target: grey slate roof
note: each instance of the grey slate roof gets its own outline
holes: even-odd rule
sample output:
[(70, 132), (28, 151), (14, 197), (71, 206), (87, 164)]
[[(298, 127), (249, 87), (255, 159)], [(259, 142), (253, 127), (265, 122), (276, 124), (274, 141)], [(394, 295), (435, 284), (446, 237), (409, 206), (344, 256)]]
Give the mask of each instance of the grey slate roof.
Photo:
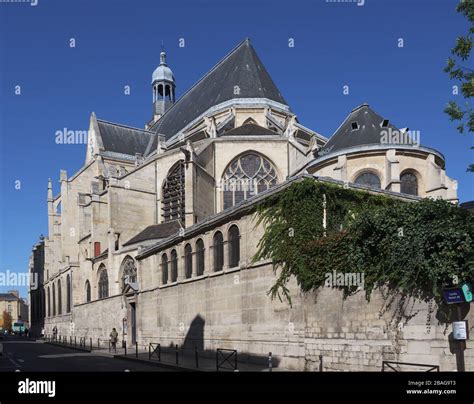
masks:
[(249, 123), (238, 127), (226, 132), (221, 135), (224, 136), (235, 136), (256, 135), (261, 135), (274, 136), (279, 134), (271, 130), (258, 125)]
[[(266, 98), (287, 105), (285, 100), (272, 80), (247, 38), (233, 50), (192, 87), (171, 107), (151, 129), (156, 132), (165, 135), (167, 140), (211, 107), (228, 100), (239, 98)], [(240, 94), (234, 94), (234, 86), (239, 86)]]
[(0, 293), (0, 301), (19, 301), (20, 299), (16, 296), (14, 294), (8, 293)]
[(135, 156), (136, 152), (144, 156), (148, 146), (151, 142), (156, 144), (156, 134), (151, 132), (101, 120), (97, 119), (100, 133), (105, 150), (108, 151)]
[(157, 225), (153, 225), (149, 226), (128, 241), (122, 245), (126, 246), (138, 243), (143, 241), (155, 239), (159, 239), (166, 238), (170, 236), (179, 231), (181, 227), (180, 223), (176, 220), (172, 220)]
[[(333, 153), (343, 149), (360, 146), (371, 145), (381, 145), (382, 131), (390, 128), (393, 130), (398, 130), (395, 126), (389, 123), (387, 127), (382, 127), (381, 124), (385, 118), (379, 115), (375, 112), (366, 104), (362, 105), (354, 109), (331, 137), (322, 149), (316, 154), (320, 157), (329, 153)], [(352, 129), (352, 122), (357, 122), (359, 127), (356, 131)]]

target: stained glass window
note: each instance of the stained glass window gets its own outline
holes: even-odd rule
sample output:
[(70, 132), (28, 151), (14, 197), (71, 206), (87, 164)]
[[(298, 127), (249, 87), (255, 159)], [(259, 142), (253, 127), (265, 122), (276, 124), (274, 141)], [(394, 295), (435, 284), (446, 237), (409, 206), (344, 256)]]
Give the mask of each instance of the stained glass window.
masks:
[(107, 271), (105, 267), (102, 267), (102, 269), (99, 269), (99, 273), (98, 292), (98, 298), (101, 299), (108, 297), (108, 278)]
[(214, 271), (219, 271), (223, 269), (223, 255), (224, 251), (223, 250), (224, 246), (223, 241), (223, 236), (221, 232), (216, 232), (213, 238), (213, 249), (214, 267)]
[(161, 262), (162, 278), (162, 284), (167, 284), (168, 280), (168, 259), (167, 254), (163, 254), (161, 258)]
[(169, 172), (162, 189), (162, 216), (164, 221), (167, 221), (177, 219), (184, 223), (185, 217), (185, 170), (184, 161), (179, 161)]
[(172, 282), (176, 282), (177, 280), (178, 272), (178, 268), (177, 255), (176, 250), (172, 250), (171, 253), (171, 280)]
[(278, 181), (275, 167), (266, 158), (256, 153), (251, 152), (240, 156), (232, 161), (227, 168), (223, 177), (223, 191), (224, 209), (228, 208), (250, 197), (268, 189), (277, 184)]
[(137, 270), (134, 259), (128, 256), (127, 256), (122, 263), (122, 288), (126, 287), (125, 286), (125, 280), (126, 282), (127, 278), (129, 283), (136, 283), (137, 281)]
[(85, 286), (86, 292), (86, 302), (90, 302), (91, 300), (91, 290), (90, 283), (87, 279)]
[(205, 254), (204, 243), (202, 239), (198, 239), (196, 243), (196, 257), (197, 275), (203, 275), (204, 271), (205, 259)]
[(192, 252), (192, 248), (190, 244), (185, 245), (185, 275), (186, 279), (188, 279), (192, 277), (192, 260), (193, 256)]
[(234, 225), (230, 227), (228, 235), (229, 245), (229, 267), (232, 268), (239, 266), (240, 256), (240, 235), (238, 227)]
[(358, 175), (354, 183), (359, 184), (370, 188), (379, 189), (381, 188), (381, 183), (380, 179), (375, 173), (369, 172), (365, 172), (359, 175)]
[(66, 292), (67, 296), (67, 301), (66, 312), (69, 313), (71, 312), (71, 290), (70, 277), (68, 274), (66, 280), (67, 283), (66, 288), (67, 288)]
[(413, 195), (418, 195), (418, 184), (416, 175), (411, 172), (404, 172), (400, 177), (400, 188), (401, 193), (403, 193)]

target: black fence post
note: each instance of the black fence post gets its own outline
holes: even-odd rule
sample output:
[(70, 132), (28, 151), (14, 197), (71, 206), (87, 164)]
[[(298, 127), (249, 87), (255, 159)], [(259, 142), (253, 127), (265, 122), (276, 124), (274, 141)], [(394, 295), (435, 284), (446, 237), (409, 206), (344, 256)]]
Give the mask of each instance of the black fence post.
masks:
[(124, 353), (126, 357), (127, 355), (127, 345), (125, 340), (124, 347)]
[(100, 349), (100, 338), (97, 339), (98, 345), (97, 343), (98, 349), (99, 351)]
[(235, 351), (235, 355), (234, 366), (234, 370), (237, 370), (238, 369), (237, 364), (237, 351)]
[(268, 364), (269, 366), (269, 372), (272, 372), (272, 352), (269, 352)]
[(176, 352), (176, 363), (178, 366), (178, 354), (179, 356), (178, 351), (178, 345), (177, 343), (175, 348)]
[(219, 371), (219, 369), (218, 356), (219, 350), (216, 350), (216, 371)]
[(323, 356), (321, 355), (319, 355), (319, 362), (320, 360), (319, 367), (319, 371), (322, 372), (323, 372)]
[(148, 349), (148, 357), (150, 361), (151, 359), (151, 350), (150, 345), (152, 344), (149, 344)]
[(135, 342), (136, 358), (138, 358), (138, 342)]
[(161, 346), (159, 342), (158, 347), (158, 360), (161, 361)]
[(77, 347), (77, 340), (75, 335), (74, 338), (74, 346)]
[(90, 351), (92, 351), (92, 337), (90, 337)]
[(195, 347), (195, 358), (196, 368), (200, 367), (198, 365), (198, 349), (199, 348)]

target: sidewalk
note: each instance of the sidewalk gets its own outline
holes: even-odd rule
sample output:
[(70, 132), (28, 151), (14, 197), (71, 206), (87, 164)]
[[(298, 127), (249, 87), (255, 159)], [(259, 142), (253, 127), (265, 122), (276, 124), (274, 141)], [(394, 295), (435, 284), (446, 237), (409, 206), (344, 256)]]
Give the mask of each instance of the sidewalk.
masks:
[[(176, 352), (168, 347), (162, 349), (159, 361), (157, 352), (150, 352), (139, 348), (138, 352), (135, 346), (126, 349), (117, 347), (116, 351), (109, 351), (108, 347), (104, 347), (99, 349), (92, 344), (92, 351), (89, 344), (82, 346), (73, 345), (55, 342), (45, 341), (45, 343), (55, 345), (103, 356), (112, 357), (116, 359), (144, 363), (151, 365), (182, 371), (202, 371), (213, 372), (217, 371), (216, 353), (208, 351), (199, 351), (196, 358), (196, 351), (188, 350), (184, 353), (182, 349), (178, 349), (178, 363), (176, 363)], [(235, 357), (233, 356), (225, 360), (228, 354), (224, 353), (219, 355), (219, 371), (269, 372), (268, 362), (264, 365), (239, 361), (239, 353), (237, 353), (237, 370), (234, 370), (235, 364)], [(272, 371), (288, 371), (288, 369), (277, 367), (275, 360), (272, 360)]]

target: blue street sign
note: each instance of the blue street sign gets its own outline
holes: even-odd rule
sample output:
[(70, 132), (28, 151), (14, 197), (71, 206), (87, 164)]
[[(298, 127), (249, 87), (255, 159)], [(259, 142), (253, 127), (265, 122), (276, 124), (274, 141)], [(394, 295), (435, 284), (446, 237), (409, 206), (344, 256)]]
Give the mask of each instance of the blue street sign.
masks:
[(463, 284), (461, 288), (463, 292), (465, 299), (466, 302), (472, 302), (473, 298), (472, 287), (466, 283), (464, 284)]
[(443, 289), (443, 295), (445, 300), (447, 304), (464, 303), (465, 301), (464, 295), (462, 289), (460, 288), (452, 288), (448, 289)]

